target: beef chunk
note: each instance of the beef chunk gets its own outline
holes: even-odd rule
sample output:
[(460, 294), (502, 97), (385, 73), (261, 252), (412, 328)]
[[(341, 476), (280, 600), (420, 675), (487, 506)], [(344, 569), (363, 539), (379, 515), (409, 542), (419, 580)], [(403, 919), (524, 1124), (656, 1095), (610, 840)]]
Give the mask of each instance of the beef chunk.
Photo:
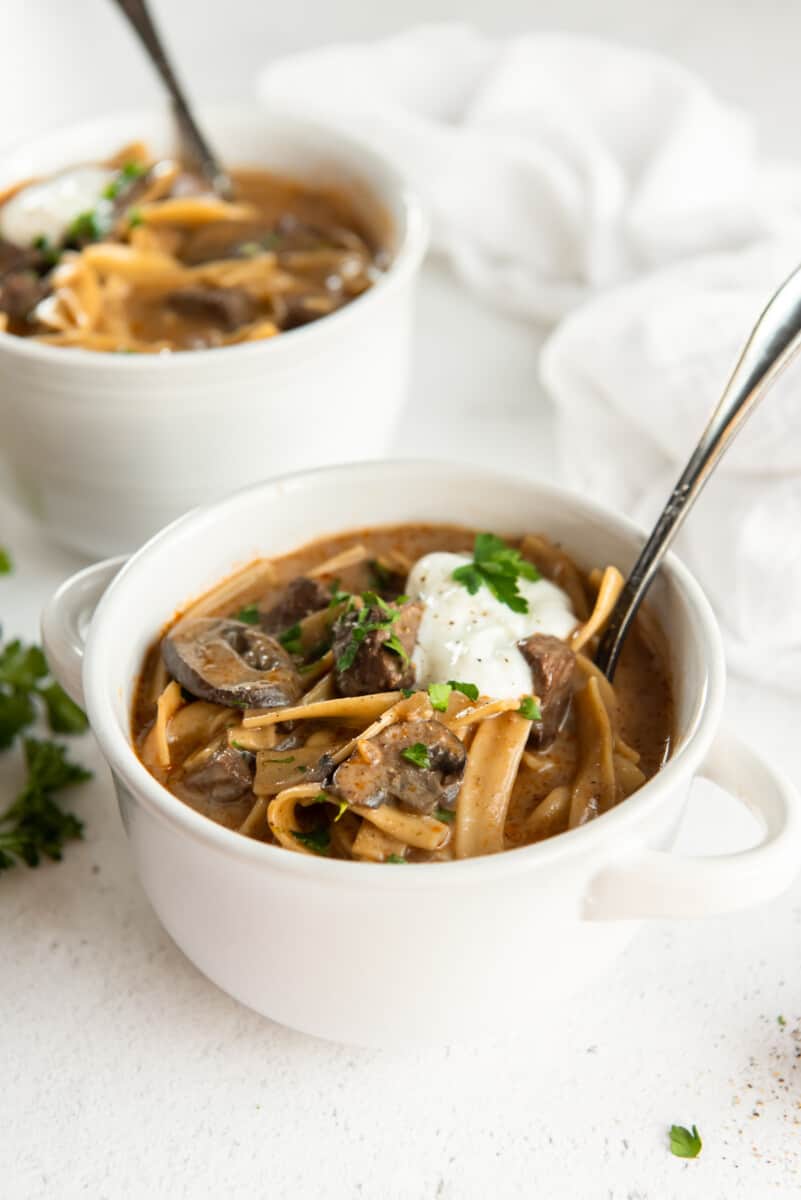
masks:
[(49, 285), (32, 271), (27, 269), (8, 273), (0, 279), (0, 310), (16, 321), (28, 320), (33, 310), (49, 291)]
[(230, 332), (252, 321), (256, 314), (256, 304), (246, 290), (239, 288), (212, 288), (188, 287), (170, 293), (167, 298), (167, 304), (175, 312), (187, 318), (212, 323)]
[[(352, 696), (397, 690), (414, 685), (415, 673), (411, 659), (424, 607), (418, 602), (410, 602), (389, 613), (377, 606), (359, 610), (352, 609), (341, 616), (334, 625), (333, 647), (337, 688), (341, 695)], [(387, 648), (387, 643), (394, 640), (403, 652)]]
[(529, 742), (538, 749), (547, 748), (555, 739), (564, 720), (572, 697), (575, 656), (567, 644), (555, 637), (541, 634), (534, 634), (518, 643), (518, 647), (531, 667), (533, 690), (539, 699), (543, 719), (533, 722)]
[(254, 773), (254, 755), (241, 752), (227, 744), (214, 750), (208, 759), (186, 775), (186, 783), (194, 789), (205, 794), (211, 800), (223, 803), (233, 802), (239, 799), (252, 788)]
[[(466, 761), (466, 752), (461, 740), (437, 719), (396, 722), (376, 736), (363, 742), (359, 752), (340, 765), (334, 774), (332, 788), (348, 804), (374, 808), (386, 803), (394, 803), (416, 813), (431, 814), (437, 806), (451, 808), (456, 802)], [(403, 757), (403, 751), (415, 747), (417, 762)], [(425, 755), (420, 754), (420, 747), (425, 747)]]
[(298, 576), (289, 582), (277, 602), (265, 612), (261, 614), (260, 623), (263, 630), (272, 635), (282, 633), (305, 617), (326, 607), (331, 599), (330, 591), (318, 581), (304, 576)]

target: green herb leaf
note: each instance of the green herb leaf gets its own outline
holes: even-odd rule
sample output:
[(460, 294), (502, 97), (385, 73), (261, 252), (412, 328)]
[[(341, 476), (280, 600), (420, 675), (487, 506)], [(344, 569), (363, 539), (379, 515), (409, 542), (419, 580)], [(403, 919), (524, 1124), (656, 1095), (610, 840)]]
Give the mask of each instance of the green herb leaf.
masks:
[(279, 635), (279, 641), (289, 653), (296, 655), (302, 655), (302, 635), (300, 623), (296, 623)]
[(16, 692), (7, 693), (0, 691), (0, 750), (9, 748), (20, 731), (35, 720), (36, 713), (28, 694), (21, 692)]
[(430, 759), (428, 747), (422, 743), (418, 742), (410, 746), (405, 748), (400, 752), (400, 756), (420, 769), (430, 768)]
[(455, 812), (437, 805), (434, 816), (442, 822), (451, 823), (455, 820)]
[(411, 688), (401, 688), (401, 694), (404, 699), (408, 699), (415, 694), (415, 689)]
[(251, 604), (241, 609), (236, 615), (234, 619), (249, 625), (254, 625), (258, 623), (260, 614), (256, 604)]
[(135, 228), (140, 226), (144, 223), (144, 219), (142, 215), (141, 210), (137, 207), (132, 207), (127, 210), (126, 216), (128, 224), (130, 228)]
[(46, 687), (38, 688), (38, 693), (44, 701), (51, 730), (58, 733), (76, 734), (85, 732), (88, 727), (88, 721), (85, 714), (77, 704), (68, 696), (56, 681)]
[(777, 1024), (782, 1028), (786, 1026), (786, 1020), (782, 1014), (777, 1017)]
[(58, 264), (61, 257), (60, 250), (52, 245), (49, 239), (43, 235), (39, 235), (33, 241), (32, 245), (40, 254), (43, 260), (45, 266), (49, 269)]
[(15, 689), (28, 692), (33, 689), (37, 681), (48, 675), (48, 667), (42, 650), (37, 646), (33, 645), (26, 647), (17, 639), (7, 644), (0, 656), (0, 684), (6, 684)]
[(407, 860), (404, 856), (396, 854), (389, 854), (384, 860), (385, 863), (400, 864), (407, 864)]
[(96, 241), (101, 239), (105, 231), (97, 210), (93, 209), (83, 212), (76, 216), (67, 229), (67, 241)]
[(541, 577), (536, 567), (522, 557), (521, 553), (508, 545), (492, 533), (481, 533), (476, 536), (474, 547), (474, 561), (454, 569), (452, 578), (463, 585), (471, 595), (476, 594), (482, 585), (486, 586), (497, 599), (516, 612), (525, 613), (529, 612), (527, 600), (519, 594), (518, 583), (519, 578), (535, 581)]
[(109, 183), (102, 192), (104, 198), (112, 200), (125, 190), (137, 179), (149, 169), (146, 165), (134, 162), (125, 163), (118, 173)]
[(448, 683), (453, 690), (463, 694), (472, 701), (478, 700), (479, 696), (479, 689), (475, 684), (449, 680)]
[(446, 712), (450, 696), (453, 689), (450, 683), (433, 683), (428, 686), (427, 691), (432, 707), (435, 711)]
[(409, 659), (408, 653), (400, 641), (397, 635), (393, 633), (383, 644), (384, 648), (396, 654), (401, 658), (402, 662), (407, 663)]
[(58, 861), (65, 841), (82, 837), (83, 825), (75, 815), (64, 811), (53, 798), (53, 793), (80, 783), (91, 777), (91, 772), (68, 760), (66, 749), (56, 743), (27, 737), (24, 742), (27, 777), (26, 785), (13, 804), (0, 818), (0, 870), (10, 868), (18, 860), (32, 867), (38, 866), (42, 856)]
[(0, 547), (0, 575), (4, 575), (12, 573), (13, 569), (13, 563), (9, 551), (3, 547)]
[(274, 758), (264, 759), (265, 762), (272, 764), (278, 764), (282, 765), (294, 763), (296, 760), (294, 755), (281, 758)]
[(302, 844), (315, 853), (320, 854), (326, 854), (330, 846), (330, 836), (328, 830), (324, 829), (320, 829), (309, 833), (303, 833), (296, 831), (292, 831), (292, 836)]
[(535, 721), (541, 720), (542, 716), (540, 705), (532, 696), (525, 696), (521, 698), (520, 705), (517, 712), (528, 720)]
[(681, 1126), (673, 1125), (670, 1129), (670, 1148), (673, 1155), (683, 1158), (697, 1158), (702, 1148), (702, 1140), (695, 1125), (693, 1125), (691, 1130)]

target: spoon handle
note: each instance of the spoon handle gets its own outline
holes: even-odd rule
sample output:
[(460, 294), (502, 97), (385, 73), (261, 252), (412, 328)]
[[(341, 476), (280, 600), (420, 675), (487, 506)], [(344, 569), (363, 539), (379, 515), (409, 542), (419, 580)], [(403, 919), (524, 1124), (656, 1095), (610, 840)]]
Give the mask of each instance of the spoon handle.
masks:
[(216, 193), (224, 198), (231, 198), (233, 191), (231, 181), (197, 125), (186, 98), (148, 9), (146, 0), (115, 0), (119, 7), (125, 15), (144, 46), (152, 62), (170, 94), (176, 118), (187, 154)]
[(720, 400), (628, 578), (612, 613), (595, 658), (596, 665), (612, 680), (623, 641), (639, 606), (665, 554), (712, 472), (738, 432), (774, 380), (801, 347), (801, 268), (798, 268), (782, 285), (767, 304), (751, 333)]

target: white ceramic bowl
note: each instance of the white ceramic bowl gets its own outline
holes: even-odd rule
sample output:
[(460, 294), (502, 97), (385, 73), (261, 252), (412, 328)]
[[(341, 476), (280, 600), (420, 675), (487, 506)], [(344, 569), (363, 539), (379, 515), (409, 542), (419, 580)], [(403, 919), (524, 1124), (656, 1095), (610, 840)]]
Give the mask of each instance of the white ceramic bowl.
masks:
[[(541, 529), (566, 544), (584, 566), (610, 561), (629, 566), (643, 536), (628, 520), (550, 486), (451, 464), (393, 462), (356, 465), (294, 475), (253, 487), (173, 523), (120, 569), (119, 561), (90, 568), (63, 585), (44, 613), (43, 634), (48, 658), (69, 693), (87, 707), (91, 725), (113, 772), (123, 819), (140, 879), (166, 930), (202, 972), (241, 1002), (282, 1023), (327, 1038), (382, 1047), (552, 1028), (565, 996), (606, 967), (630, 939), (639, 918), (715, 914), (761, 902), (787, 888), (801, 864), (801, 817), (798, 798), (789, 784), (745, 746), (718, 733), (724, 687), (724, 665), (718, 626), (699, 587), (679, 561), (670, 558), (653, 590), (653, 602), (670, 637), (677, 715), (677, 746), (664, 769), (631, 798), (593, 823), (539, 844), (483, 859), (399, 868), (312, 858), (244, 838), (199, 815), (160, 786), (132, 752), (130, 732), (131, 694), (145, 651), (174, 609), (258, 554), (283, 553), (323, 533), (401, 521), (457, 522), (513, 533)], [(695, 775), (711, 777), (752, 804), (767, 829), (764, 843), (737, 855), (683, 859), (669, 853)], [(104, 588), (88, 632), (81, 671), (83, 627)]]
[[(426, 224), (418, 204), (390, 164), (346, 136), (287, 115), (274, 116), (255, 106), (203, 112), (203, 122), (227, 163), (268, 167), (314, 184), (333, 184), (352, 196), (355, 205), (386, 219), (392, 266), (371, 290), (331, 316), (266, 342), (170, 355), (123, 355), (57, 348), (0, 332), (0, 472), (4, 487), (44, 522), (55, 538), (95, 557), (132, 550), (164, 524), (190, 508), (279, 471), (382, 454), (388, 449), (406, 389), (413, 290), (426, 245)], [(0, 187), (75, 163), (105, 157), (133, 138), (144, 138), (159, 154), (174, 150), (172, 124), (167, 114), (142, 112), (110, 117), (51, 134), (0, 160)]]

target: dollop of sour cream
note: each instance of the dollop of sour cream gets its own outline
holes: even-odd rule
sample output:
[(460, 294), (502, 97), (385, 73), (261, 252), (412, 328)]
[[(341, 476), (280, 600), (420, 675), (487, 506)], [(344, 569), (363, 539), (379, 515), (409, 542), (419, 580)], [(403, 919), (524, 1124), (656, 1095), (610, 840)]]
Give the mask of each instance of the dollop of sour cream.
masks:
[(565, 639), (578, 624), (566, 592), (547, 580), (518, 580), (518, 590), (528, 603), (528, 613), (516, 613), (494, 596), (484, 584), (474, 596), (452, 578), (453, 570), (473, 560), (469, 556), (445, 552), (436, 552), (421, 557), (411, 570), (406, 589), (411, 599), (422, 601), (424, 609), (413, 658), (418, 686), (425, 687), (431, 683), (452, 680), (476, 684), (481, 694), (495, 698), (508, 698), (532, 693), (531, 670), (516, 643), (535, 632)]
[(44, 237), (53, 245), (59, 245), (76, 217), (96, 207), (105, 189), (115, 176), (114, 172), (100, 166), (86, 165), (61, 172), (48, 179), (24, 187), (7, 201), (0, 210), (0, 236), (19, 246), (30, 246), (38, 237)]

